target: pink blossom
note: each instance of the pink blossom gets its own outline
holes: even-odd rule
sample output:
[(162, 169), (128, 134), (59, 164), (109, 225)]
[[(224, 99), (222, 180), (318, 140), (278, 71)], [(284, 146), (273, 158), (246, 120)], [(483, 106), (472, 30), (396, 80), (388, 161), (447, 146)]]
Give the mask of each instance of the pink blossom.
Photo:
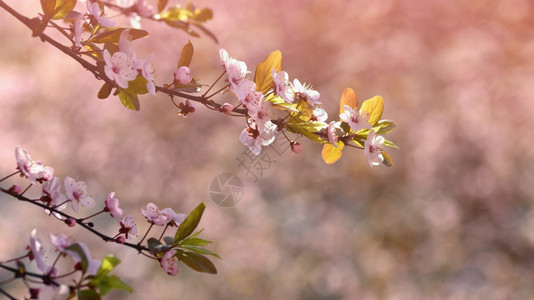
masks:
[(111, 20), (101, 16), (104, 13), (102, 13), (99, 6), (97, 2), (90, 3), (92, 2), (88, 1), (86, 3), (88, 13), (95, 19), (97, 23), (101, 25), (103, 27), (112, 27), (116, 24)]
[(223, 112), (224, 113), (229, 113), (233, 111), (234, 107), (233, 105), (228, 103), (224, 103), (219, 109), (219, 111)]
[(41, 182), (47, 181), (53, 178), (54, 169), (50, 167), (44, 166), (42, 162), (32, 160), (30, 156), (26, 151), (19, 147), (16, 147), (15, 152), (15, 156), (17, 163), (18, 168), (21, 173), (26, 177), (34, 184), (38, 182), (43, 183)]
[(91, 208), (95, 206), (95, 203), (88, 191), (86, 184), (82, 181), (77, 182), (70, 177), (65, 177), (65, 187), (66, 193), (67, 198), (72, 202), (72, 207), (75, 212), (79, 211), (78, 210), (78, 206), (80, 205), (87, 208)]
[(169, 220), (170, 225), (173, 226), (178, 226), (184, 221), (187, 216), (186, 214), (177, 213), (171, 208), (166, 208), (162, 210), (162, 212)]
[(239, 61), (234, 58), (229, 57), (225, 49), (220, 49), (219, 52), (221, 61), (223, 62), (225, 71), (227, 75), (228, 81), (231, 85), (230, 90), (235, 89), (240, 81), (245, 78), (246, 74), (249, 72), (247, 69), (246, 63), (242, 61)]
[[(59, 211), (64, 210), (67, 206), (67, 202), (66, 204), (67, 198), (60, 191), (61, 187), (61, 183), (59, 177), (53, 177), (51, 180), (47, 181), (43, 184), (42, 195), (41, 200), (45, 199), (44, 200), (47, 204), (47, 206), (51, 207)], [(54, 211), (54, 216), (59, 219), (62, 219), (61, 215)], [(46, 213), (50, 214), (50, 210), (46, 209)]]
[(72, 244), (68, 236), (63, 233), (59, 233), (55, 235), (53, 234), (49, 234), (51, 243), (55, 246), (56, 250), (62, 253), (66, 252), (66, 248)]
[(43, 249), (41, 240), (37, 237), (36, 236), (36, 229), (33, 229), (31, 233), (30, 239), (30, 243), (29, 245), (31, 253), (30, 260), (35, 260), (35, 261), (37, 265), (38, 269), (45, 273), (47, 273), (50, 271), (50, 267), (48, 266), (44, 260), (44, 251)]
[(328, 115), (326, 111), (323, 109), (319, 107), (316, 107), (313, 112), (312, 119), (316, 120), (314, 121), (324, 122), (328, 119)]
[(129, 239), (134, 238), (130, 235), (134, 235), (137, 234), (137, 229), (134, 218), (131, 216), (126, 216), (123, 220), (119, 222), (121, 228), (119, 229), (119, 233), (124, 234), (127, 239)]
[(163, 270), (167, 272), (167, 274), (174, 276), (178, 273), (178, 263), (175, 257), (175, 255), (177, 251), (174, 249), (170, 249), (164, 253), (160, 261), (160, 264), (163, 269)]
[(142, 75), (147, 81), (146, 87), (147, 87), (148, 92), (152, 95), (156, 95), (155, 85), (154, 80), (155, 82), (155, 72), (152, 65), (151, 61), (154, 56), (154, 53), (151, 53), (147, 59), (143, 61), (142, 67), (141, 70)]
[[(253, 154), (258, 155), (261, 153), (261, 147), (270, 145), (275, 139), (275, 133), (278, 126), (269, 121), (264, 124), (264, 130), (261, 134), (258, 129), (252, 129), (252, 127), (245, 128), (241, 133), (239, 138), (242, 143), (250, 149)], [(253, 122), (252, 124), (254, 127), (255, 125)]]
[(83, 24), (85, 20), (85, 16), (82, 14), (78, 14), (75, 19), (74, 24), (74, 40), (75, 46), (79, 48), (83, 48), (83, 46), (81, 43), (81, 37), (83, 30)]
[(331, 121), (328, 126), (327, 129), (327, 136), (330, 143), (336, 147), (337, 147), (337, 143), (339, 140), (337, 130), (340, 129), (340, 123), (341, 122)]
[(309, 100), (312, 104), (320, 104), (322, 103), (318, 100), (320, 96), (319, 92), (316, 91), (312, 89), (309, 85), (305, 85), (301, 84), (299, 80), (295, 78), (292, 86), (294, 94), (295, 92), (295, 97), (304, 97)]
[(170, 221), (167, 215), (163, 213), (163, 211), (159, 209), (159, 207), (153, 203), (148, 203), (146, 207), (146, 209), (142, 209), (142, 213), (148, 221), (158, 226), (162, 226), (166, 224)]
[(383, 136), (376, 136), (374, 130), (370, 130), (366, 141), (364, 147), (364, 154), (367, 155), (369, 164), (371, 167), (379, 165), (385, 160), (382, 154), (382, 147), (385, 140)]
[(129, 86), (128, 81), (132, 81), (137, 77), (138, 73), (134, 66), (132, 61), (127, 54), (119, 51), (114, 53), (112, 57), (107, 48), (104, 51), (104, 60), (106, 64), (104, 68), (105, 73), (108, 78), (115, 81), (119, 87), (126, 89)]
[(184, 85), (188, 84), (192, 81), (192, 77), (190, 75), (190, 71), (189, 67), (185, 66), (181, 66), (181, 67), (177, 69), (174, 73), (174, 75), (175, 81), (179, 84)]
[(136, 4), (136, 8), (137, 12), (140, 16), (148, 18), (154, 15), (155, 11), (153, 6), (149, 4), (148, 4), (146, 0), (137, 0)]
[(110, 215), (117, 220), (119, 224), (123, 214), (123, 210), (119, 207), (119, 199), (118, 199), (114, 197), (115, 193), (111, 192), (105, 201), (106, 210), (109, 211)]
[(356, 111), (349, 106), (344, 104), (344, 112), (339, 115), (340, 119), (350, 125), (351, 129), (357, 132), (363, 129), (369, 129), (373, 126), (368, 122), (370, 116), (368, 112), (362, 111), (363, 110)]
[(288, 73), (284, 71), (276, 72), (274, 68), (273, 67), (272, 72), (273, 82), (275, 86), (275, 93), (283, 99), (288, 103), (292, 103), (294, 99), (294, 93), (291, 88), (289, 81)]
[(259, 110), (259, 106), (264, 97), (262, 93), (256, 90), (256, 84), (252, 80), (242, 79), (236, 86), (232, 91), (236, 96), (239, 100), (249, 111), (249, 113)]

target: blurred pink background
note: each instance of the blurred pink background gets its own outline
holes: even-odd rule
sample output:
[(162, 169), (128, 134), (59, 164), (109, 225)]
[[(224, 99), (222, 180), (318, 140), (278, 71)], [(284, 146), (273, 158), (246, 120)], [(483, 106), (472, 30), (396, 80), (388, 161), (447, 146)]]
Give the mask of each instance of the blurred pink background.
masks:
[[(184, 43), (190, 38), (196, 49), (191, 66), (193, 75), (208, 85), (220, 75), (218, 48), (225, 48), (230, 55), (245, 61), (251, 70), (273, 50), (282, 50), (284, 68), (292, 78), (313, 84), (331, 118), (336, 117), (340, 95), (347, 86), (355, 89), (360, 102), (377, 94), (385, 98), (384, 118), (396, 121), (399, 127), (388, 135), (401, 149), (389, 151), (395, 166), (370, 168), (362, 151), (347, 151), (335, 165), (325, 165), (320, 158), (321, 145), (302, 140), (303, 153), (286, 152), (272, 167), (271, 173), (255, 183), (237, 166), (235, 158), (244, 148), (237, 139), (245, 123), (197, 106), (197, 112), (186, 119), (179, 117), (166, 96), (142, 96), (140, 113), (126, 110), (116, 98), (96, 99), (101, 84), (73, 60), (31, 36), (30, 30), (0, 9), (0, 145), (0, 174), (7, 175), (15, 169), (14, 148), (21, 145), (34, 157), (55, 168), (56, 176), (84, 180), (99, 204), (113, 190), (127, 213), (135, 216), (141, 236), (148, 227), (139, 210), (149, 202), (187, 213), (203, 200), (208, 205), (201, 224), (204, 237), (215, 242), (209, 248), (224, 259), (215, 261), (219, 275), (196, 274), (181, 264), (178, 277), (167, 276), (156, 263), (137, 256), (133, 250), (102, 242), (77, 228), (67, 228), (39, 210), (0, 194), (0, 261), (22, 254), (33, 227), (45, 241), (49, 232), (65, 232), (89, 243), (96, 258), (113, 252), (124, 262), (114, 271), (137, 291), (133, 295), (115, 291), (109, 299), (528, 299), (534, 293), (534, 240), (533, 105), (530, 91), (534, 85), (534, 5), (526, 0), (492, 1), (302, 1), (195, 1), (196, 6), (213, 8), (215, 18), (206, 24), (219, 38), (219, 45), (205, 36), (198, 39), (158, 23), (143, 22), (151, 36), (133, 43), (141, 59), (154, 52), (158, 86), (170, 81)], [(236, 172), (245, 182), (244, 198), (233, 208), (220, 208), (209, 199), (209, 182), (221, 172)], [(39, 1), (6, 1), (30, 18), (40, 11)], [(99, 227), (111, 234), (116, 227), (110, 218), (101, 217)], [(10, 291), (22, 289), (15, 284)]]

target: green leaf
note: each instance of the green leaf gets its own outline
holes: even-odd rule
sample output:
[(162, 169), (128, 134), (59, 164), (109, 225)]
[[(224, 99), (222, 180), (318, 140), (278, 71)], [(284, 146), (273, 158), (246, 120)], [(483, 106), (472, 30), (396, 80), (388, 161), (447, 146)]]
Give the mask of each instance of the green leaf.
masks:
[(161, 13), (165, 8), (168, 2), (168, 0), (158, 0), (158, 13)]
[(167, 236), (163, 237), (163, 239), (166, 245), (173, 245), (174, 241), (174, 238), (170, 236)]
[(322, 157), (326, 164), (332, 164), (339, 160), (340, 159), (342, 155), (342, 151), (344, 147), (344, 143), (342, 141), (338, 141), (336, 145), (338, 146), (336, 147), (330, 143), (323, 144)]
[(394, 148), (399, 149), (399, 147), (393, 143), (394, 142), (388, 140), (384, 140), (384, 146), (386, 146)]
[(99, 44), (100, 43), (109, 43), (116, 44), (119, 42), (120, 34), (125, 30), (129, 30), (129, 34), (132, 40), (140, 39), (148, 35), (148, 32), (144, 30), (131, 28), (115, 28), (117, 29), (112, 29), (96, 35), (87, 41), (88, 42)]
[(55, 6), (53, 15), (50, 18), (56, 20), (65, 18), (74, 8), (76, 6), (77, 0), (56, 0), (55, 2)]
[(172, 248), (174, 246), (172, 245), (163, 245), (160, 241), (155, 238), (149, 238), (147, 241), (147, 243), (149, 250), (151, 253), (156, 255), (160, 253), (162, 253)]
[(56, 4), (56, 0), (40, 0), (41, 6), (43, 10), (44, 15), (49, 18), (52, 17), (55, 11)]
[(110, 290), (115, 289), (120, 289), (125, 290), (131, 293), (134, 291), (130, 286), (125, 283), (118, 277), (114, 275), (110, 275), (112, 276), (107, 276), (98, 280), (91, 280), (90, 283), (95, 286), (97, 287), (100, 292), (101, 296), (103, 296), (107, 294)]
[(125, 107), (132, 110), (137, 110), (137, 112), (140, 108), (140, 104), (137, 95), (129, 93), (125, 90), (121, 89), (118, 95), (121, 102)]
[(211, 255), (221, 259), (221, 258), (219, 255), (212, 252), (206, 249), (205, 248), (188, 245), (183, 245), (182, 247), (198, 254), (207, 255)]
[(116, 266), (121, 263), (120, 259), (112, 255), (108, 255), (103, 259), (101, 264), (95, 276), (95, 278), (101, 278), (107, 276), (114, 268)]
[(176, 257), (192, 269), (196, 271), (205, 273), (214, 274), (218, 274), (215, 265), (206, 257), (202, 255), (192, 252), (186, 252), (180, 251), (176, 253)]
[(78, 300), (100, 300), (101, 298), (99, 294), (95, 291), (90, 289), (87, 289), (83, 290), (79, 290), (77, 296), (78, 296)]
[(278, 73), (281, 69), (282, 59), (282, 55), (280, 51), (276, 50), (269, 54), (267, 58), (257, 66), (255, 74), (254, 81), (256, 84), (257, 90), (265, 94), (271, 88), (273, 84), (272, 72), (273, 68)]
[(295, 116), (291, 116), (288, 123), (286, 127), (290, 132), (301, 134), (305, 136), (311, 140), (315, 142), (322, 143), (326, 142), (314, 133), (328, 126), (324, 122), (312, 121), (302, 122), (299, 118)]
[(395, 128), (396, 128), (396, 123), (392, 121), (386, 120), (380, 120), (375, 127), (375, 129), (376, 133), (382, 135), (387, 133), (391, 131)]
[(189, 66), (191, 62), (193, 56), (194, 50), (192, 43), (189, 41), (183, 48), (181, 54), (178, 64), (177, 68), (179, 68), (183, 66)]
[(111, 93), (112, 89), (112, 86), (106, 82), (101, 88), (97, 94), (97, 97), (100, 99), (104, 99), (108, 98)]
[(190, 237), (180, 241), (179, 245), (183, 245), (183, 246), (187, 245), (200, 246), (204, 246), (213, 242), (205, 240), (203, 239)]
[(193, 210), (179, 226), (174, 238), (174, 242), (175, 244), (187, 237), (194, 231), (198, 224), (202, 216), (203, 212), (205, 208), (205, 204), (202, 202)]

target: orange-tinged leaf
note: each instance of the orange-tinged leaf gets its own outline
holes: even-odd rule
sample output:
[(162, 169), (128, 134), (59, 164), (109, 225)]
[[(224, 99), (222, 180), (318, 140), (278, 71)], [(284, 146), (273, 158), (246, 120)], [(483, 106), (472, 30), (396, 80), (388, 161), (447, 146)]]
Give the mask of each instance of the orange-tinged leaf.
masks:
[(383, 110), (383, 100), (381, 96), (376, 96), (374, 97), (364, 101), (362, 104), (361, 109), (362, 110), (369, 113), (370, 114), (369, 123), (373, 125), (374, 126), (381, 118)]
[(321, 154), (324, 161), (328, 164), (332, 164), (339, 160), (341, 157), (344, 146), (343, 142), (339, 141), (337, 143), (337, 147), (329, 143), (324, 144), (323, 147)]
[(192, 59), (193, 54), (194, 50), (192, 43), (190, 41), (183, 47), (177, 68), (179, 68), (183, 66), (189, 66)]
[(381, 153), (384, 158), (383, 164), (388, 167), (391, 167), (393, 164), (393, 162), (390, 157), (387, 153), (388, 152), (382, 151), (381, 152)]
[(168, 2), (168, 0), (158, 0), (158, 12), (161, 13), (165, 8)]
[(254, 81), (257, 87), (257, 90), (264, 94), (271, 88), (273, 83), (272, 72), (273, 68), (275, 69), (275, 73), (281, 71), (282, 55), (280, 51), (276, 50), (269, 54), (269, 55), (262, 63), (258, 64), (255, 74)]
[(355, 110), (357, 109), (358, 105), (357, 97), (355, 92), (352, 88), (348, 88), (346, 89), (345, 89), (342, 95), (340, 102), (340, 114), (344, 113), (344, 105), (346, 105), (350, 107)]
[(40, 0), (41, 5), (43, 10), (44, 15), (47, 17), (52, 17), (53, 13), (54, 15), (54, 11), (56, 4), (56, 0)]

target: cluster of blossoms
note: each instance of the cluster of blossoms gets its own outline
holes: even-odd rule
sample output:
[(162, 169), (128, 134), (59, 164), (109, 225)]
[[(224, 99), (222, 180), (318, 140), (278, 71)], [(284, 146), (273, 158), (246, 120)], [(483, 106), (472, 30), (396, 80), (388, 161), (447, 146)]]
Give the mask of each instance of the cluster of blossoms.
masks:
[[(249, 72), (245, 63), (229, 56), (225, 49), (220, 49), (219, 53), (229, 84), (229, 91), (235, 95), (241, 104), (248, 110), (247, 123), (247, 127), (240, 133), (240, 141), (245, 145), (256, 155), (260, 154), (262, 146), (267, 146), (274, 142), (276, 131), (282, 129), (273, 121), (283, 117), (283, 112), (273, 107), (272, 103), (267, 100), (267, 96), (257, 89), (256, 83), (246, 77)], [(315, 105), (320, 104), (319, 100), (320, 94), (309, 86), (301, 84), (298, 79), (294, 79), (293, 83), (289, 82), (288, 75), (285, 71), (276, 72), (273, 68), (272, 76), (275, 87), (273, 92), (289, 103), (293, 103), (302, 100), (308, 101)], [(326, 119), (326, 112), (318, 107), (314, 114)]]
[[(247, 78), (248, 70), (245, 62), (236, 59), (229, 56), (226, 50), (220, 48), (219, 53), (228, 82), (228, 90), (240, 101), (239, 105), (247, 109), (246, 117), (247, 127), (241, 132), (240, 141), (249, 148), (252, 153), (259, 155), (261, 151), (261, 147), (270, 145), (275, 140), (275, 133), (287, 130), (306, 135), (312, 139), (321, 143), (328, 143), (338, 150), (340, 157), (341, 153), (340, 143), (344, 145), (354, 142), (359, 147), (363, 149), (370, 166), (375, 166), (384, 162), (384, 144), (386, 140), (381, 136), (376, 134), (376, 130), (386, 132), (394, 128), (394, 122), (388, 121), (382, 124), (378, 124), (379, 119), (382, 112), (382, 100), (379, 96), (372, 100), (380, 104), (371, 110), (376, 115), (372, 118), (370, 108), (359, 108), (344, 104), (339, 115), (339, 121), (332, 121), (327, 123), (328, 115), (326, 111), (320, 107), (320, 94), (308, 85), (302, 83), (297, 79), (290, 81), (287, 72), (272, 68), (269, 76), (272, 80), (272, 84), (265, 89), (261, 90), (254, 81)], [(296, 153), (301, 152), (301, 145), (290, 140), (291, 148)], [(235, 108), (231, 105), (226, 103), (221, 107), (221, 111), (228, 112)], [(385, 123), (389, 126), (388, 130), (381, 130)], [(396, 147), (390, 141), (389, 146)]]
[(146, 0), (116, 0), (116, 3), (130, 19), (130, 24), (132, 28), (142, 28), (140, 23), (141, 17), (150, 18), (155, 15), (155, 10), (153, 6), (149, 4)]
[[(74, 262), (74, 270), (83, 272), (85, 277), (90, 276), (95, 276), (101, 265), (102, 261), (92, 258), (90, 250), (84, 242), (73, 242), (71, 238), (62, 233), (48, 235), (59, 257), (70, 256)], [(30, 261), (35, 261), (37, 268), (47, 276), (50, 280), (54, 280), (58, 275), (58, 270), (55, 266), (56, 261), (50, 266), (46, 261), (46, 254), (44, 250), (43, 244), (37, 234), (37, 230), (33, 229), (31, 233), (29, 244), (27, 247)], [(33, 289), (32, 294), (37, 295), (38, 299), (67, 299), (71, 293), (70, 289), (67, 285), (61, 284), (60, 285), (48, 284), (39, 289)], [(84, 267), (82, 264), (86, 264)]]

